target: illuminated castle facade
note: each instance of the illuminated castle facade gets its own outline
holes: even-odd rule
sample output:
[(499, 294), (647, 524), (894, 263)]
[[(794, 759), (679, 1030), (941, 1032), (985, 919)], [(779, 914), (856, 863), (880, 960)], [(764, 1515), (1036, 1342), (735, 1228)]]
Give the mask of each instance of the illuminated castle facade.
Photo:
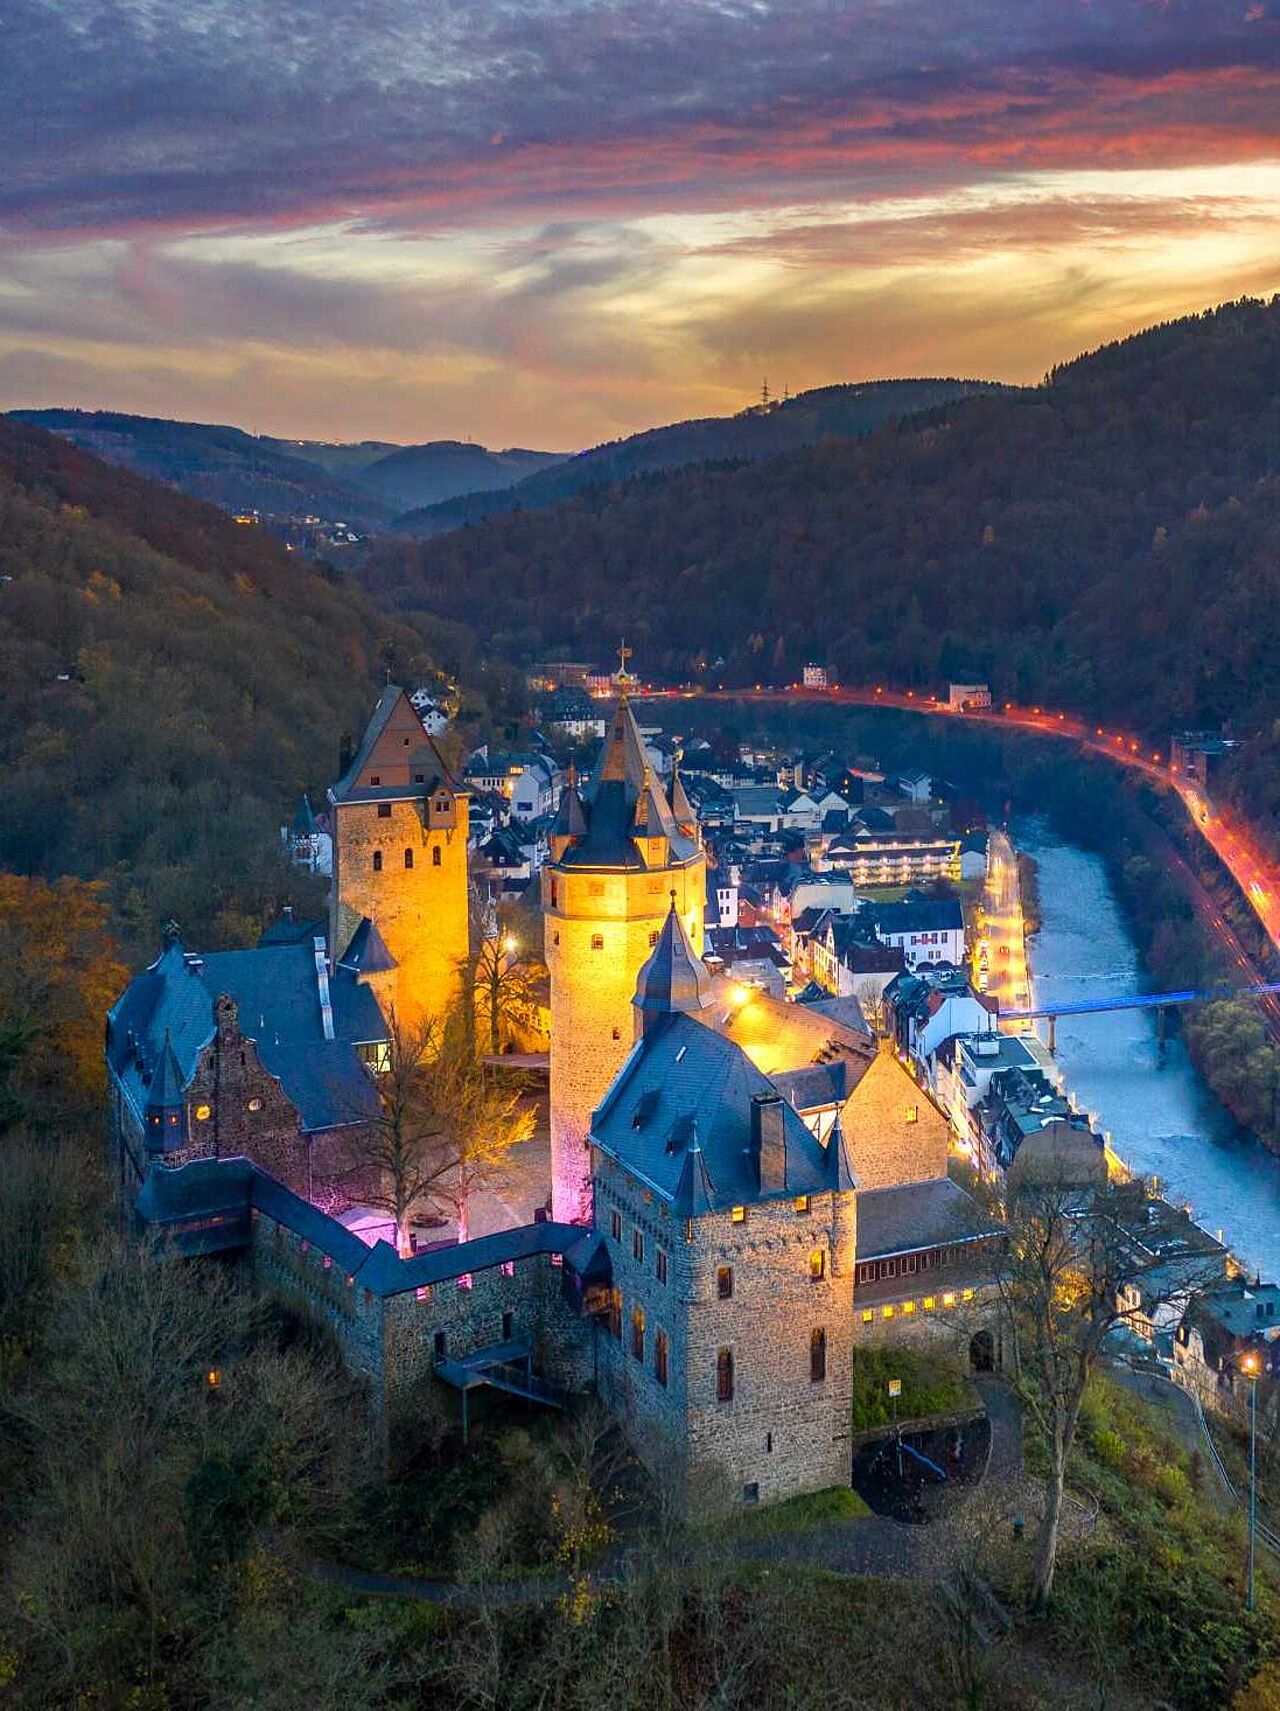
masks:
[(328, 943), (332, 962), (356, 973), (374, 989), (385, 1016), (410, 1029), (443, 1016), (455, 1001), (460, 987), (460, 966), (468, 952), (468, 797), (446, 777), (437, 751), (403, 689), (387, 686), (347, 772), (327, 793), (334, 845)]
[(653, 950), (673, 902), (698, 957), (702, 954), (706, 864), (693, 811), (677, 774), (668, 795), (654, 777), (627, 694), (626, 677), (593, 775), (581, 790), (573, 780), (564, 792), (551, 835), (551, 860), (542, 875), (546, 959), (550, 974), (551, 1012), (550, 1107), (553, 1218), (565, 1222), (588, 1222), (591, 1212), (589, 1136), (592, 1116), (634, 1045), (633, 999), (639, 972)]

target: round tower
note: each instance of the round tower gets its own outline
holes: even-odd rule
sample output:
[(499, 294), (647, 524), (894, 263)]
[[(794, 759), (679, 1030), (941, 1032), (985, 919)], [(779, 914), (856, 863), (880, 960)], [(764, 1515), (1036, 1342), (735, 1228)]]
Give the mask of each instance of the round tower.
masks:
[(683, 787), (676, 785), (675, 807), (655, 779), (627, 695), (626, 680), (592, 777), (581, 790), (571, 778), (551, 834), (551, 861), (543, 868), (542, 891), (551, 1004), (550, 1101), (553, 1217), (566, 1222), (588, 1222), (591, 1214), (589, 1139), (591, 1117), (632, 1047), (636, 1024), (632, 1004), (639, 972), (658, 943), (666, 917), (673, 905), (696, 953), (702, 955), (706, 862)]

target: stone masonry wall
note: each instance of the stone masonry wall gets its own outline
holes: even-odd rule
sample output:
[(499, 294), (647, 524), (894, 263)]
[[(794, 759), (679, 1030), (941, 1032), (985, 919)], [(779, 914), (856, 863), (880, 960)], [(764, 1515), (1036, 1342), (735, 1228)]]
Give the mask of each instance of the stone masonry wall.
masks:
[[(596, 1227), (608, 1242), (621, 1295), (620, 1339), (608, 1338), (601, 1362), (602, 1389), (628, 1424), (637, 1448), (681, 1507), (692, 1512), (726, 1502), (773, 1501), (849, 1482), (851, 1367), (855, 1216), (853, 1194), (812, 1196), (806, 1211), (791, 1199), (748, 1207), (741, 1224), (727, 1211), (698, 1218), (687, 1228), (608, 1161), (596, 1173)], [(718, 1355), (723, 1348), (733, 1351), (734, 1395), (724, 1403), (717, 1399)], [(811, 1331), (826, 1332), (826, 1379), (811, 1379)], [(657, 1330), (669, 1335), (668, 1384), (660, 1386), (654, 1370)], [(644, 1309), (646, 1338), (643, 1362), (632, 1355), (632, 1312)], [(718, 1296), (718, 1271), (725, 1264), (733, 1269), (733, 1293), (727, 1301)], [(810, 1276), (810, 1256), (816, 1249), (825, 1255), (822, 1280)], [(667, 1283), (659, 1283), (655, 1261), (658, 1246), (667, 1253)], [(645, 1235), (644, 1259), (635, 1258), (635, 1232)], [(613, 1234), (613, 1212), (621, 1218), (621, 1239)]]
[(889, 1048), (883, 1044), (847, 1100), (842, 1117), (849, 1159), (858, 1188), (873, 1189), (932, 1179), (946, 1175), (950, 1132), (946, 1118)]
[[(450, 825), (430, 825), (433, 811), (420, 800), (393, 800), (384, 818), (376, 802), (341, 803), (332, 810), (335, 824), (330, 956), (339, 959), (363, 916), (372, 920), (398, 966), (390, 976), (375, 976), (375, 985), (384, 1007), (393, 1005), (401, 1022), (413, 1027), (426, 1017), (442, 1017), (455, 1001), (459, 988), (458, 966), (468, 953), (467, 801), (457, 796)], [(382, 869), (374, 870), (374, 852), (381, 853)], [(412, 851), (413, 867), (405, 867), (405, 851)]]

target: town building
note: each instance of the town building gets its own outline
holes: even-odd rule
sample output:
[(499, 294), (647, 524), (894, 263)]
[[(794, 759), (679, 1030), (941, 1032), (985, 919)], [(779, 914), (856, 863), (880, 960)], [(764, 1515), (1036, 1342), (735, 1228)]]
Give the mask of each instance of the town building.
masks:
[(1273, 1386), (1280, 1377), (1280, 1285), (1257, 1283), (1239, 1277), (1222, 1281), (1216, 1289), (1197, 1291), (1189, 1299), (1173, 1343), (1173, 1362), (1179, 1381), (1210, 1405), (1227, 1410), (1247, 1395), (1251, 1380), (1246, 1369), (1245, 1356), (1256, 1357), (1258, 1380)]
[[(834, 836), (827, 845), (824, 858), (829, 867), (846, 872), (856, 889), (918, 885), (942, 878), (958, 883), (961, 873), (959, 840), (944, 833), (898, 831), (892, 817), (874, 809), (863, 808), (848, 830)], [(873, 818), (890, 821), (888, 830), (870, 824)]]
[(963, 962), (965, 953), (965, 927), (960, 902), (954, 899), (909, 899), (898, 903), (869, 905), (869, 911), (881, 943), (903, 950), (908, 968), (913, 971), (922, 964), (946, 962), (958, 968)]
[(998, 1002), (974, 991), (962, 969), (950, 965), (932, 966), (922, 960), (914, 971), (901, 973), (883, 990), (888, 1029), (900, 1050), (913, 1064), (921, 1080), (937, 1091), (936, 1059), (944, 1044), (958, 1035), (988, 1035), (997, 1040)]
[(953, 711), (986, 711), (992, 708), (992, 693), (987, 683), (963, 683), (951, 682), (948, 689), (948, 707)]

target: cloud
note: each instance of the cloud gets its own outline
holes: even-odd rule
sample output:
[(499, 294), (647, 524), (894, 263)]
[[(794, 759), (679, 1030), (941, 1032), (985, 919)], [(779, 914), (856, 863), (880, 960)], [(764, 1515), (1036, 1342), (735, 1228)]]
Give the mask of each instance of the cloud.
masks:
[(0, 85), (0, 386), (8, 401), (104, 402), (174, 414), (262, 412), (280, 433), (474, 433), (490, 439), (582, 443), (679, 415), (731, 408), (758, 385), (760, 364), (793, 385), (924, 368), (1028, 377), (1092, 339), (1247, 288), (1280, 286), (1280, 184), (1264, 163), (1280, 159), (1280, 21), (1276, 0), (471, 0), (271, 0), (5, 0)]

